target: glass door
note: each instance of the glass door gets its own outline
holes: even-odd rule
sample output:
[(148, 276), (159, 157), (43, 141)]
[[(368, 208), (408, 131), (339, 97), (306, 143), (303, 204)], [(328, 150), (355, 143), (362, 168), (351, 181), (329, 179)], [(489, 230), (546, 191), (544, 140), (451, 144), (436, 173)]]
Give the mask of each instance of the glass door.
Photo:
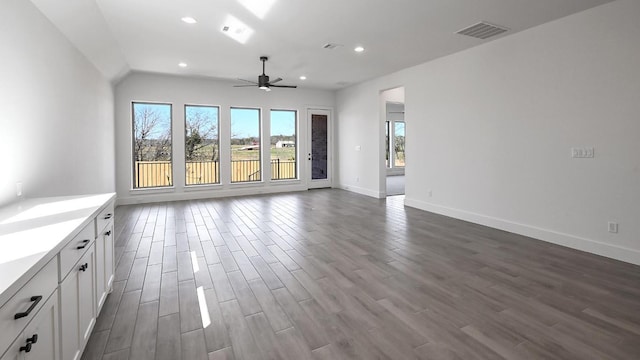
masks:
[(308, 163), (308, 188), (314, 188), (331, 187), (331, 170), (332, 166), (331, 161), (331, 133), (330, 112), (326, 110), (309, 110), (309, 127), (309, 151), (307, 155)]

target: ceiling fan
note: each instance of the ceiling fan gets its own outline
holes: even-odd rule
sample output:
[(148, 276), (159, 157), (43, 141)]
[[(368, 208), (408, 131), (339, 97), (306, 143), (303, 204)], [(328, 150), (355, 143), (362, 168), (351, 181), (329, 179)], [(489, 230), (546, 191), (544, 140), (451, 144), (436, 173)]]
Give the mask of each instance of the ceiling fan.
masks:
[(265, 56), (261, 56), (260, 59), (262, 62), (263, 71), (262, 74), (258, 76), (258, 82), (250, 81), (251, 80), (237, 79), (251, 84), (252, 85), (234, 85), (234, 87), (242, 87), (257, 86), (261, 89), (267, 91), (271, 91), (270, 87), (289, 88), (298, 88), (294, 85), (274, 85), (274, 84), (284, 79), (278, 78), (272, 81), (269, 81), (269, 77), (265, 73), (265, 63), (269, 58)]

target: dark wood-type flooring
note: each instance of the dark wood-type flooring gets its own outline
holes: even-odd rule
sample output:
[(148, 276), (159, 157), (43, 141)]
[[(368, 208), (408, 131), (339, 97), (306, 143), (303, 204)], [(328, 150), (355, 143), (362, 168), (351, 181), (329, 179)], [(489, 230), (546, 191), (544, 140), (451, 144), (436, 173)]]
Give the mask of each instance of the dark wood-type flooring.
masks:
[(640, 359), (640, 267), (403, 206), (403, 196), (380, 200), (340, 190), (325, 189), (306, 192), (118, 207), (116, 211), (116, 270), (114, 287), (96, 324), (83, 359), (165, 359), (170, 360), (231, 359)]

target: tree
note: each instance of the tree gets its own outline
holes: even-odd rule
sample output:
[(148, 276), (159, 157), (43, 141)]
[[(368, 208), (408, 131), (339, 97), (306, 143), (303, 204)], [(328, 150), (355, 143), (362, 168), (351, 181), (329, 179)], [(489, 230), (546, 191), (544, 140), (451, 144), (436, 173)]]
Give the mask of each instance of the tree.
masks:
[[(189, 113), (186, 119), (185, 130), (185, 156), (187, 161), (210, 159), (212, 161), (216, 161), (218, 157), (217, 148), (217, 121), (212, 120), (209, 114), (198, 109), (195, 109)], [(211, 153), (208, 153), (209, 148)]]
[(134, 152), (135, 160), (137, 161), (152, 160), (150, 159), (145, 159), (145, 155), (148, 155), (148, 151), (151, 146), (151, 136), (155, 133), (156, 129), (155, 129), (161, 120), (161, 116), (156, 110), (148, 106), (142, 106), (140, 107), (134, 107), (135, 110), (133, 126), (134, 130)]
[(171, 160), (171, 132), (170, 134), (171, 129), (167, 128), (162, 136), (156, 140), (154, 140), (154, 152), (153, 161), (166, 161)]
[(405, 136), (395, 136), (394, 139), (394, 149), (396, 156), (397, 159), (402, 160), (404, 161), (405, 143)]

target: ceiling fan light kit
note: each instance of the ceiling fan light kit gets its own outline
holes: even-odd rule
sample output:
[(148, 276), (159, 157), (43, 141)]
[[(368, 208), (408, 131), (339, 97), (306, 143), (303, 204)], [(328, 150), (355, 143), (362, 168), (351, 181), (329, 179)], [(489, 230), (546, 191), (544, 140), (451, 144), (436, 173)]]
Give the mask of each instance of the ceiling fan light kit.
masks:
[(273, 85), (276, 83), (283, 80), (282, 78), (277, 78), (271, 82), (269, 76), (265, 74), (265, 64), (268, 59), (269, 58), (265, 56), (261, 56), (259, 61), (262, 61), (262, 66), (263, 70), (261, 75), (258, 76), (258, 82), (254, 82), (249, 80), (239, 79), (238, 80), (247, 82), (252, 85), (234, 85), (234, 87), (240, 87), (257, 86), (260, 90), (271, 91), (271, 87), (290, 88), (298, 88), (294, 85)]

